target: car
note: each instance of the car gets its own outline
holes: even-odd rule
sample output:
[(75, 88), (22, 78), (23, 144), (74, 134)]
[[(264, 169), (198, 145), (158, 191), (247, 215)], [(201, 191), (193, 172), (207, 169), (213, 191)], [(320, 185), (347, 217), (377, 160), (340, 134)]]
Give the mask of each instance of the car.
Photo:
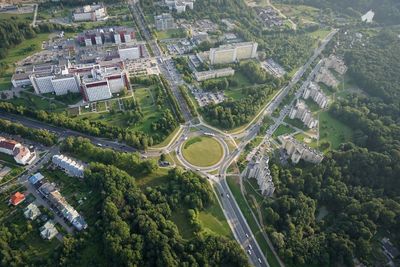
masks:
[(247, 250), (248, 254), (251, 255), (251, 251), (249, 250)]
[(261, 259), (259, 258), (258, 257), (258, 262), (261, 263), (262, 263)]
[(227, 194), (227, 197), (230, 198), (229, 194)]
[(250, 248), (248, 249), (252, 249), (252, 247), (250, 243), (248, 247)]
[(246, 232), (245, 236), (248, 238), (249, 236)]

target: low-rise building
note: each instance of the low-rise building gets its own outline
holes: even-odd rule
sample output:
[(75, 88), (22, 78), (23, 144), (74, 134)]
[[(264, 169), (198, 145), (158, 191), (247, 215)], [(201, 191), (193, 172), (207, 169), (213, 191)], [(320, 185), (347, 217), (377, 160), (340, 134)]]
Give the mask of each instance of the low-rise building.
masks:
[(158, 31), (163, 31), (171, 29), (173, 29), (176, 27), (173, 16), (171, 14), (167, 13), (163, 13), (163, 14), (155, 16), (154, 17), (155, 22), (155, 26)]
[(118, 53), (121, 60), (129, 60), (140, 59), (138, 58), (142, 57), (142, 46), (134, 45), (136, 46), (120, 46), (118, 49)]
[(23, 165), (27, 165), (32, 163), (36, 158), (36, 154), (34, 151), (30, 151), (30, 149), (24, 146), (20, 143), (16, 141), (8, 139), (5, 138), (0, 136), (0, 152), (12, 156), (16, 162), (17, 163)]
[(335, 71), (341, 75), (344, 75), (348, 69), (343, 60), (343, 59), (340, 58), (332, 54), (325, 61), (325, 66), (330, 69), (334, 69)]
[(306, 126), (309, 128), (313, 128), (317, 126), (318, 122), (318, 120), (314, 119), (311, 112), (308, 108), (304, 101), (298, 100), (297, 99), (296, 105), (292, 107), (289, 113), (289, 118), (292, 119), (300, 119), (304, 124)]
[(16, 206), (23, 202), (25, 199), (25, 195), (19, 192), (17, 192), (13, 194), (10, 198), (9, 203), (14, 206)]
[(92, 5), (86, 5), (80, 8), (75, 9), (73, 13), (73, 17), (74, 21), (78, 22), (85, 21), (99, 21), (108, 19), (106, 7), (102, 4), (94, 4)]
[(209, 59), (211, 64), (223, 64), (232, 63), (239, 60), (246, 59), (255, 58), (257, 55), (257, 50), (258, 44), (255, 42), (243, 42), (241, 43), (237, 43), (222, 45), (217, 48), (211, 48), (209, 52)]
[(261, 150), (251, 159), (246, 167), (242, 173), (242, 177), (247, 179), (254, 178), (256, 179), (260, 190), (262, 195), (267, 196), (272, 196), (274, 192), (275, 188), (270, 172), (268, 165), (269, 163), (269, 156), (265, 155), (263, 150)]
[(53, 238), (58, 234), (58, 230), (56, 229), (55, 224), (52, 220), (48, 220), (43, 226), (39, 228), (40, 234), (43, 239), (51, 240)]
[(229, 67), (230, 68), (226, 68), (211, 70), (208, 71), (194, 72), (194, 75), (197, 81), (204, 81), (210, 79), (218, 78), (222, 77), (233, 76), (235, 72), (235, 70)]
[(393, 260), (399, 257), (400, 255), (400, 251), (390, 242), (389, 238), (386, 238), (386, 237), (382, 239), (381, 242), (382, 249), (384, 253), (389, 259), (389, 260)]
[(303, 143), (300, 142), (293, 138), (292, 136), (288, 135), (283, 135), (278, 137), (282, 145), (282, 147), (286, 152), (289, 156), (291, 160), (294, 164), (296, 164), (302, 159), (307, 162), (313, 163), (315, 164), (319, 164), (323, 159), (324, 158), (322, 153), (316, 150), (311, 148)]
[(34, 185), (43, 179), (44, 179), (44, 176), (40, 173), (39, 172), (35, 174), (28, 178), (28, 181), (33, 185)]
[(41, 213), (38, 207), (34, 203), (30, 203), (24, 210), (24, 215), (27, 219), (34, 220), (38, 217)]
[(303, 91), (303, 95), (302, 95), (304, 99), (307, 99), (311, 97), (319, 106), (321, 108), (326, 108), (328, 105), (328, 100), (327, 96), (323, 93), (318, 84), (311, 82), (310, 82), (309, 86)]
[(68, 174), (72, 176), (83, 178), (84, 176), (84, 169), (85, 169), (84, 165), (66, 156), (62, 155), (54, 155), (52, 158), (53, 165), (54, 164), (62, 169)]

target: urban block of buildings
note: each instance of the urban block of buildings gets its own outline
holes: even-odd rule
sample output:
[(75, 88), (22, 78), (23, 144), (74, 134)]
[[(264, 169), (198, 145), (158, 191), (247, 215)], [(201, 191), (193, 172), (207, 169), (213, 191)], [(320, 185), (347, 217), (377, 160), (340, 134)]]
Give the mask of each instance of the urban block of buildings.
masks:
[(204, 81), (210, 79), (218, 78), (223, 77), (233, 76), (235, 72), (235, 70), (229, 67), (230, 68), (226, 68), (211, 70), (208, 71), (194, 72), (194, 75), (197, 81)]
[(164, 13), (159, 15), (154, 16), (155, 24), (156, 29), (159, 31), (163, 31), (171, 29), (173, 29), (176, 27), (174, 19), (172, 15), (168, 13)]
[(38, 207), (34, 203), (30, 203), (24, 210), (24, 215), (27, 219), (34, 220), (38, 217), (41, 213)]
[(63, 170), (63, 171), (72, 176), (82, 178), (84, 177), (84, 171), (85, 167), (83, 164), (76, 161), (75, 160), (64, 155), (54, 155), (52, 158), (52, 163), (54, 164)]
[(303, 143), (300, 142), (293, 138), (292, 136), (288, 135), (283, 135), (278, 137), (282, 145), (282, 147), (286, 152), (289, 156), (291, 160), (294, 164), (296, 164), (302, 159), (307, 162), (313, 163), (315, 164), (319, 164), (323, 159), (324, 158), (322, 153), (316, 150), (311, 148)]
[(325, 66), (329, 69), (333, 69), (338, 73), (343, 76), (346, 72), (348, 68), (347, 67), (342, 59), (332, 54), (325, 61)]
[(318, 84), (312, 82), (311, 81), (309, 85), (303, 92), (303, 93), (302, 97), (305, 99), (311, 98), (312, 99), (318, 104), (320, 108), (326, 108), (328, 105), (328, 100), (327, 96), (323, 93)]
[(84, 99), (90, 102), (112, 98), (112, 94), (120, 92), (129, 86), (129, 81), (124, 66), (123, 61), (119, 60), (113, 61), (104, 61), (97, 64), (88, 64), (72, 65), (69, 61), (61, 60), (56, 64), (44, 64), (33, 66), (13, 75), (12, 80), (13, 87), (32, 85), (36, 94), (51, 93), (58, 95), (64, 95), (68, 93), (81, 93)]
[(136, 40), (136, 34), (134, 28), (124, 27), (106, 27), (103, 28), (88, 30), (78, 35), (76, 39), (79, 44), (83, 46), (89, 46), (109, 44), (128, 44)]
[(16, 141), (8, 139), (5, 138), (0, 136), (0, 152), (9, 155), (13, 157), (16, 163), (23, 165), (27, 165), (30, 164), (36, 159), (36, 155), (35, 151), (30, 151), (30, 149), (24, 146), (20, 143)]
[(232, 63), (244, 59), (256, 58), (257, 54), (257, 50), (258, 44), (255, 42), (241, 42), (243, 43), (238, 43), (223, 45), (217, 48), (211, 48), (209, 52), (209, 59), (211, 64), (223, 64)]
[(108, 19), (106, 7), (102, 4), (94, 4), (92, 5), (86, 5), (82, 7), (75, 9), (73, 13), (73, 18), (75, 22), (90, 21), (102, 21)]
[(254, 178), (256, 179), (260, 190), (262, 195), (270, 197), (273, 195), (275, 188), (270, 172), (268, 164), (269, 164), (269, 157), (264, 154), (264, 150), (261, 150), (253, 156), (246, 167), (242, 173), (242, 177), (247, 179)]
[(304, 124), (306, 126), (311, 129), (312, 128), (316, 127), (318, 123), (318, 120), (314, 119), (311, 112), (308, 108), (304, 101), (298, 100), (297, 99), (296, 105), (294, 105), (291, 109), (289, 113), (289, 118), (292, 119), (297, 119), (301, 120)]
[(28, 179), (31, 184), (36, 188), (42, 197), (48, 200), (55, 209), (60, 213), (62, 217), (73, 225), (76, 230), (80, 231), (87, 228), (87, 224), (83, 218), (65, 199), (61, 194), (54, 183), (51, 183), (46, 180), (42, 174), (38, 173)]
[(51, 240), (53, 238), (58, 234), (58, 230), (56, 229), (55, 224), (52, 220), (48, 220), (43, 226), (39, 228), (40, 234), (43, 239)]
[(178, 14), (181, 13), (186, 12), (187, 9), (193, 9), (195, 0), (165, 0), (165, 5), (167, 5), (171, 11), (173, 8)]

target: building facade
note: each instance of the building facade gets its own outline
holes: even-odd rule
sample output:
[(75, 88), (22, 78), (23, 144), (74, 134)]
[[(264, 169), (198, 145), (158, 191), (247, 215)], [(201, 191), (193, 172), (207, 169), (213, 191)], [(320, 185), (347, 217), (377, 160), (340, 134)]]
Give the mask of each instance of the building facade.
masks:
[(76, 161), (75, 160), (63, 155), (54, 155), (52, 158), (52, 162), (63, 170), (68, 174), (72, 176), (83, 178), (84, 176), (84, 169), (85, 169), (84, 165)]
[(296, 164), (302, 159), (307, 162), (318, 164), (322, 161), (324, 157), (322, 153), (298, 141), (291, 136), (289, 135), (283, 135), (279, 137), (279, 139), (283, 148), (289, 156), (291, 160), (294, 164)]
[(262, 195), (270, 197), (273, 195), (275, 188), (270, 172), (268, 165), (269, 163), (269, 157), (266, 155), (264, 155), (264, 151), (259, 151), (250, 161), (242, 173), (242, 177), (246, 179), (255, 178), (256, 180)]
[(98, 21), (105, 20), (109, 17), (107, 17), (107, 12), (106, 7), (102, 4), (97, 4), (92, 5), (86, 5), (81, 8), (77, 8), (73, 13), (73, 17), (74, 21), (78, 22), (87, 21)]
[(204, 81), (210, 79), (218, 78), (222, 77), (233, 76), (235, 72), (235, 70), (229, 67), (229, 68), (218, 69), (214, 70), (198, 72), (195, 72), (194, 75), (197, 81)]
[(326, 108), (328, 105), (328, 100), (327, 96), (323, 93), (318, 84), (311, 82), (307, 88), (303, 91), (303, 93), (302, 97), (305, 99), (307, 99), (311, 97), (319, 106), (321, 108)]
[(304, 124), (306, 126), (311, 129), (312, 128), (316, 127), (318, 124), (318, 120), (314, 119), (311, 112), (303, 101), (299, 100), (297, 100), (296, 105), (292, 107), (289, 113), (289, 118), (292, 119), (297, 119), (301, 120)]
[(163, 14), (155, 16), (154, 17), (155, 22), (155, 26), (158, 31), (164, 31), (169, 29), (173, 29), (175, 28), (175, 24), (174, 19), (172, 15), (168, 13), (163, 13)]
[(209, 59), (211, 64), (223, 64), (232, 63), (239, 60), (246, 59), (255, 58), (257, 55), (257, 50), (258, 44), (255, 42), (244, 42), (242, 43), (238, 43), (223, 45), (217, 48), (211, 48), (209, 52)]

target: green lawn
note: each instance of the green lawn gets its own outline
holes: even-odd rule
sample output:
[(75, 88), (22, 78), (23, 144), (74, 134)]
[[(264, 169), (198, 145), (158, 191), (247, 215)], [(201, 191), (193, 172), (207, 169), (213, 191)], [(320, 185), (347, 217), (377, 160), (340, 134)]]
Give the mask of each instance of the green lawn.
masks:
[(66, 105), (61, 104), (63, 103), (59, 101), (55, 101), (43, 98), (42, 97), (38, 95), (21, 92), (21, 97), (12, 99), (7, 101), (12, 103), (16, 105), (20, 105), (34, 109), (39, 110), (44, 110), (54, 112), (61, 112), (65, 110), (66, 106)]
[(283, 14), (292, 19), (295, 23), (300, 24), (312, 24), (317, 22), (318, 12), (319, 14), (319, 9), (310, 6), (302, 5), (294, 5), (280, 4), (274, 3), (274, 6), (278, 8)]
[(190, 163), (196, 166), (205, 167), (214, 165), (220, 161), (223, 155), (223, 151), (222, 147), (219, 142), (215, 139), (210, 137), (203, 136), (199, 137), (195, 137), (190, 139), (184, 143), (184, 147), (182, 152), (185, 159)]
[(15, 68), (15, 63), (27, 57), (28, 56), (40, 51), (42, 48), (42, 43), (48, 40), (49, 33), (43, 33), (41, 34), (37, 34), (36, 37), (24, 41), (18, 45), (8, 50), (6, 58), (0, 60), (0, 65), (3, 64), (9, 67), (4, 72), (0, 77), (0, 90), (5, 90), (11, 88), (11, 77), (14, 72)]
[(351, 129), (347, 126), (335, 118), (330, 115), (329, 112), (322, 112), (319, 114), (320, 124), (320, 139), (319, 143), (325, 142), (329, 141), (331, 145), (331, 149), (337, 149), (341, 143), (351, 141), (353, 133)]
[(276, 130), (273, 134), (273, 135), (277, 137), (281, 135), (294, 133), (295, 131), (292, 127), (285, 125), (281, 124)]
[(156, 34), (158, 39), (160, 40), (164, 39), (179, 38), (185, 38), (187, 34), (186, 33), (184, 29), (180, 28), (178, 29), (171, 29), (164, 31), (157, 31)]
[(310, 129), (306, 126), (304, 124), (300, 119), (294, 118), (296, 119), (291, 119), (287, 116), (284, 120), (284, 122), (285, 122), (291, 125), (304, 131), (306, 131)]
[(227, 222), (222, 210), (218, 202), (215, 200), (213, 205), (205, 210), (198, 213), (198, 219), (205, 232), (213, 234), (222, 235), (233, 239), (233, 236), (230, 228), (228, 223)]

